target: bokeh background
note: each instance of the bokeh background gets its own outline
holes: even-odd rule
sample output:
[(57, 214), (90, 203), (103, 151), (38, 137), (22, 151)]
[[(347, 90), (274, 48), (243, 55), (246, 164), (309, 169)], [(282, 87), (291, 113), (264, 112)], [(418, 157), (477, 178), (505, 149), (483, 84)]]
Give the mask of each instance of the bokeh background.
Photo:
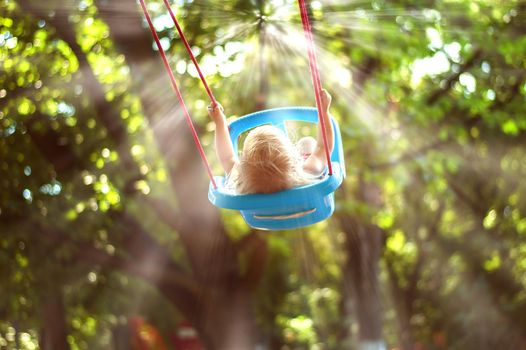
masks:
[[(331, 219), (301, 230), (272, 233), (250, 229), (236, 212), (216, 209), (207, 200), (208, 179), (139, 6), (135, 0), (0, 0), (0, 349), (379, 349), (526, 349), (526, 2), (510, 0), (398, 0), (329, 0), (308, 2), (323, 84), (333, 95), (332, 113), (341, 125), (349, 177), (336, 193), (337, 209)], [(215, 95), (233, 119), (263, 108), (315, 104), (297, 2), (289, 0), (177, 0), (172, 4)], [(216, 175), (222, 173), (213, 148), (213, 125), (206, 114), (208, 99), (161, 0), (146, 2)]]

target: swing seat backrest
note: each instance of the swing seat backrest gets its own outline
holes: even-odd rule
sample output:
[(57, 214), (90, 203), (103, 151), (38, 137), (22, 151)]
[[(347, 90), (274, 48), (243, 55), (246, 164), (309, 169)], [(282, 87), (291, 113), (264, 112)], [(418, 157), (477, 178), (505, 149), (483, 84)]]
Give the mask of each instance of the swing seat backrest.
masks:
[[(331, 158), (333, 173), (330, 177), (326, 173), (321, 180), (307, 185), (269, 194), (236, 194), (230, 189), (225, 188), (226, 177), (214, 177), (219, 188), (215, 189), (210, 185), (208, 197), (212, 204), (222, 208), (239, 210), (247, 223), (254, 228), (272, 230), (292, 229), (307, 226), (326, 219), (331, 216), (334, 211), (334, 192), (341, 184), (345, 176), (345, 169), (341, 136), (338, 124), (335, 119), (331, 118), (334, 134), (334, 146)], [(231, 123), (229, 127), (231, 140), (236, 151), (238, 147), (238, 140), (243, 133), (261, 125), (271, 124), (281, 129), (286, 133), (286, 121), (292, 121), (307, 122), (315, 124), (318, 122), (318, 113), (316, 108), (302, 107), (288, 107), (261, 111), (250, 114), (240, 118)]]

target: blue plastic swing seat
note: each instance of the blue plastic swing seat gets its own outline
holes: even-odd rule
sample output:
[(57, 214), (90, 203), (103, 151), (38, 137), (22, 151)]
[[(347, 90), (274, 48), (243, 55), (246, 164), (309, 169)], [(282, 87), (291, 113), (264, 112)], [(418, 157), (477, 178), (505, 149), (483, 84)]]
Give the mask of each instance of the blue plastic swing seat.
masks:
[[(220, 208), (239, 210), (247, 224), (257, 229), (276, 230), (293, 229), (307, 226), (324, 220), (331, 216), (334, 211), (334, 192), (341, 184), (345, 176), (345, 169), (341, 136), (339, 126), (335, 119), (331, 118), (334, 134), (334, 146), (331, 158), (333, 172), (332, 176), (324, 175), (322, 179), (307, 185), (269, 194), (236, 194), (230, 189), (225, 188), (225, 177), (219, 176), (215, 177), (217, 189), (210, 185), (208, 197), (211, 203)], [(304, 107), (288, 107), (265, 110), (249, 114), (236, 120), (229, 125), (231, 139), (235, 150), (238, 150), (238, 139), (241, 134), (253, 128), (267, 124), (272, 124), (287, 133), (285, 122), (290, 121), (296, 121), (314, 123), (318, 123), (318, 113), (316, 108)]]

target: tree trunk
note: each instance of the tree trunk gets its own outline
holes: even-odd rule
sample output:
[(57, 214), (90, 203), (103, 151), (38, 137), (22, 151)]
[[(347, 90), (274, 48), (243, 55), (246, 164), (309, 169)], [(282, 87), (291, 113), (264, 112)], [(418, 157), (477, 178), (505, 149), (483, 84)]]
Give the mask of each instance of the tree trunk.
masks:
[[(353, 300), (353, 308), (359, 327), (358, 336), (360, 343), (359, 349), (386, 349), (382, 336), (382, 312), (378, 278), (379, 272), (379, 263), (384, 243), (384, 236), (382, 230), (374, 225), (365, 223), (354, 217), (339, 214), (339, 220), (346, 236), (346, 247), (348, 259), (344, 269), (344, 274), (349, 280), (347, 284), (350, 288), (349, 292)], [(371, 206), (378, 206), (380, 201), (378, 189), (374, 185), (360, 181), (360, 194), (361, 200)]]
[(381, 306), (379, 291), (378, 271), (378, 267), (381, 251), (381, 244), (382, 234), (379, 229), (371, 225), (365, 225), (354, 221), (352, 230), (346, 230), (348, 258), (348, 266), (351, 278), (351, 291), (354, 298), (354, 308), (359, 326), (359, 335), (360, 341), (375, 342), (382, 339), (382, 329)]
[(389, 280), (392, 298), (396, 312), (397, 334), (400, 348), (403, 350), (409, 350), (413, 349), (413, 341), (410, 323), (410, 318), (412, 313), (407, 304), (408, 300), (404, 296), (404, 290), (399, 286), (396, 274), (389, 262), (387, 262), (388, 268)]
[(251, 304), (251, 297), (250, 292), (239, 290), (233, 290), (231, 294), (226, 291), (221, 291), (202, 304), (202, 313), (209, 316), (204, 321), (204, 331), (200, 334), (206, 334), (207, 342), (210, 349), (226, 350), (233, 349), (255, 349), (257, 336)]
[(13, 326), (15, 333), (15, 348), (16, 350), (20, 350), (21, 349), (20, 344), (20, 340), (19, 323), (17, 322), (15, 322)]
[(42, 321), (39, 345), (41, 350), (69, 350), (70, 348), (67, 342), (67, 331), (65, 310), (62, 293), (61, 289), (55, 289), (49, 294), (42, 307)]
[(129, 330), (129, 326), (127, 324), (123, 325), (124, 324), (120, 324), (113, 328), (112, 332), (113, 350), (127, 350), (131, 349), (131, 334)]

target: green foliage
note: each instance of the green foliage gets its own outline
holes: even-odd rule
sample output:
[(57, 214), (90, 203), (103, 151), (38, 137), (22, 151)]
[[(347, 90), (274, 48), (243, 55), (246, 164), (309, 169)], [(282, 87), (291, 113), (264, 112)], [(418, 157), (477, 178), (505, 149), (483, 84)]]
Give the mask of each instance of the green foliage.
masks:
[[(349, 295), (346, 285), (380, 281), (384, 316), (383, 333), (389, 347), (413, 347), (475, 349), (485, 343), (490, 348), (520, 348), (526, 328), (526, 153), (526, 73), (525, 7), (522, 1), (406, 1), (310, 1), (323, 84), (333, 95), (332, 113), (340, 122), (349, 172), (343, 189), (338, 192), (336, 218), (301, 231), (262, 234), (267, 252), (260, 266), (252, 266), (259, 252), (253, 247), (225, 252), (225, 261), (212, 261), (210, 271), (195, 271), (189, 246), (184, 246), (176, 213), (185, 203), (177, 203), (173, 176), (180, 168), (175, 155), (182, 148), (182, 140), (157, 139), (160, 129), (171, 129), (181, 118), (175, 97), (156, 84), (164, 73), (160, 61), (147, 61), (148, 54), (133, 47), (146, 28), (128, 28), (134, 39), (125, 46), (111, 29), (112, 16), (142, 17), (134, 0), (118, 14), (103, 13), (100, 1), (46, 2), (46, 11), (38, 1), (0, 0), (0, 272), (0, 347), (14, 348), (17, 336), (22, 349), (36, 349), (49, 297), (60, 290), (66, 307), (67, 341), (71, 349), (106, 349), (112, 340), (112, 331), (131, 317), (142, 314), (168, 339), (184, 315), (172, 305), (167, 285), (155, 286), (133, 276), (134, 230), (139, 228), (166, 250), (171, 261), (148, 260), (155, 266), (176, 266), (208, 291), (220, 286), (211, 270), (228, 265), (225, 286), (236, 276), (250, 277), (254, 270), (262, 271), (251, 290), (260, 338), (271, 347), (342, 349), (357, 343), (360, 295)], [(176, 1), (176, 11), (215, 94), (232, 118), (261, 108), (314, 104), (296, 1), (193, 1)], [(214, 167), (219, 169), (213, 150), (213, 127), (206, 115), (207, 97), (160, 0), (148, 3), (179, 84)], [(352, 254), (368, 252), (345, 220), (382, 230), (380, 274), (349, 282), (348, 275)], [(254, 234), (236, 212), (221, 211), (222, 232), (209, 232), (213, 243), (226, 239), (238, 248)], [(140, 77), (142, 65), (158, 66), (157, 76)], [(151, 117), (160, 111), (168, 116), (159, 121)], [(192, 176), (201, 179), (201, 168), (194, 167)], [(131, 225), (125, 218), (132, 217), (139, 225)], [(206, 196), (205, 189), (192, 194)], [(158, 198), (165, 207), (152, 204)], [(122, 259), (131, 265), (113, 263)], [(366, 266), (377, 262), (365, 259)]]

